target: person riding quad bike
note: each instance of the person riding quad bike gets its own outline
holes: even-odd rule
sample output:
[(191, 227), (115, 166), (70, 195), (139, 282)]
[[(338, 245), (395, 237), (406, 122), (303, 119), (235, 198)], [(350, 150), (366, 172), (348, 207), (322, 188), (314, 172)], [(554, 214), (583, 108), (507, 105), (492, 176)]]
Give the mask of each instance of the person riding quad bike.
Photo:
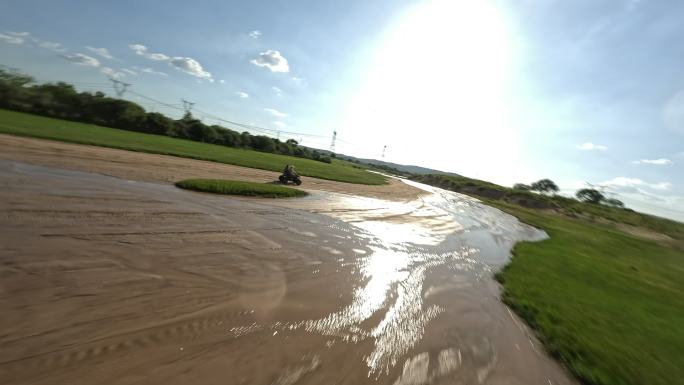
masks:
[(296, 185), (301, 185), (302, 182), (299, 176), (292, 165), (286, 165), (283, 171), (283, 174), (279, 176), (279, 179), (281, 183), (286, 184), (290, 181), (291, 181)]

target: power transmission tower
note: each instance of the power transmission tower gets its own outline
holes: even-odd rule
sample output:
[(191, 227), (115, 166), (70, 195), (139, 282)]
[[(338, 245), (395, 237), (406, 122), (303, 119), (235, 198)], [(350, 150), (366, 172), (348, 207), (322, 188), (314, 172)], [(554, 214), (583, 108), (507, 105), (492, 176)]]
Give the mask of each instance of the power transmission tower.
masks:
[(122, 98), (124, 94), (127, 90), (130, 85), (131, 87), (131, 84), (119, 81), (119, 80), (112, 78), (108, 79), (112, 82), (113, 88), (118, 98)]
[(181, 99), (181, 100), (183, 104), (183, 109), (185, 110), (185, 114), (187, 115), (191, 115), (192, 107), (196, 104), (193, 102), (191, 102), (184, 99)]
[(336, 139), (337, 134), (335, 130), (333, 133), (332, 140), (330, 147), (330, 152), (335, 153)]
[(610, 197), (614, 197), (620, 195), (615, 192), (610, 190), (606, 185), (597, 184), (593, 184), (589, 182), (585, 182), (585, 184), (589, 186), (590, 188), (598, 191), (605, 196), (606, 195)]
[(386, 151), (387, 146), (386, 144), (383, 148), (381, 156), (381, 159), (384, 159)]
[(585, 181), (585, 183), (588, 187), (592, 189), (597, 190), (602, 193), (603, 193), (606, 188), (606, 186), (598, 184), (593, 184), (587, 181)]

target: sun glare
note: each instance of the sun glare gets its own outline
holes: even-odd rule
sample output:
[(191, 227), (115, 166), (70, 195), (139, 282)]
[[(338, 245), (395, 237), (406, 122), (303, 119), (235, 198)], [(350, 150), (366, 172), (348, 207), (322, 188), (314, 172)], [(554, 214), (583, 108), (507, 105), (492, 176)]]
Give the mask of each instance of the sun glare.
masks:
[(486, 0), (435, 0), (420, 4), (392, 27), (378, 48), (367, 78), (351, 105), (343, 128), (348, 136), (363, 142), (366, 155), (377, 157), (383, 146), (388, 145), (388, 160), (446, 168), (465, 173), (471, 176), (502, 178), (501, 159), (510, 159), (513, 165), (518, 156), (518, 137), (508, 122), (507, 84), (512, 64), (512, 49), (505, 21), (498, 9)]

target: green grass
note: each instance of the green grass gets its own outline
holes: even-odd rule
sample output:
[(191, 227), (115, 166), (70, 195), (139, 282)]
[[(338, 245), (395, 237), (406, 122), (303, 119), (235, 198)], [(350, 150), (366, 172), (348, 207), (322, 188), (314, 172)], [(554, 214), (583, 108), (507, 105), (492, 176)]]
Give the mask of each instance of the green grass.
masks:
[(282, 171), (286, 163), (294, 165), (300, 175), (357, 184), (378, 185), (387, 183), (386, 178), (335, 160), (330, 164), (307, 159), (197, 142), (163, 136), (146, 134), (62, 120), (5, 110), (0, 110), (0, 133), (54, 140), (66, 142), (107, 147), (142, 152), (167, 155), (204, 160), (273, 171)]
[(658, 385), (684, 384), (684, 253), (678, 250), (635, 238), (604, 225), (573, 219), (557, 213), (524, 208), (499, 201), (488, 201), (493, 205), (516, 216), (526, 223), (545, 229), (551, 238), (542, 242), (516, 244), (511, 262), (497, 276), (504, 288), (503, 300), (535, 329), (551, 354), (558, 358), (582, 381), (589, 384), (641, 384)]
[(577, 214), (587, 216), (589, 220), (596, 220), (603, 219), (611, 221), (649, 229), (669, 236), (675, 239), (684, 240), (684, 224), (676, 221), (630, 210), (612, 208), (600, 205), (584, 203), (576, 201), (562, 204), (563, 209), (570, 214)]
[(305, 191), (278, 185), (238, 181), (211, 179), (189, 179), (175, 183), (176, 187), (195, 191), (229, 195), (254, 196), (269, 198), (281, 198), (300, 197), (308, 195)]

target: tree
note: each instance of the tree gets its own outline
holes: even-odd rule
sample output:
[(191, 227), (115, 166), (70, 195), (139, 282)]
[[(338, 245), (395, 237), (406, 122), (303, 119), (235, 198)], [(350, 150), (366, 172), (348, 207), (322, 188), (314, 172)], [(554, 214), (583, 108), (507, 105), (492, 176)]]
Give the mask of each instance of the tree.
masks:
[(533, 188), (529, 185), (521, 183), (518, 183), (513, 186), (513, 189), (518, 190), (528, 191), (532, 189)]
[(594, 204), (598, 204), (605, 200), (605, 196), (599, 191), (594, 189), (584, 188), (586, 189), (580, 189), (576, 194), (577, 199), (583, 202)]
[(245, 131), (240, 134), (240, 142), (242, 147), (251, 147), (252, 143), (252, 136), (249, 132)]
[(241, 136), (238, 132), (219, 126), (213, 126), (220, 138), (219, 142), (224, 145), (231, 147), (237, 147), (241, 146)]
[(140, 126), (145, 122), (146, 114), (143, 108), (136, 104), (122, 99), (100, 98), (93, 101), (87, 108), (89, 120), (94, 123), (105, 126), (134, 131), (141, 131)]
[[(147, 112), (140, 105), (124, 99), (114, 99), (101, 92), (78, 92), (74, 86), (63, 82), (37, 84), (32, 77), (21, 74), (10, 68), (0, 65), (0, 108), (37, 114), (132, 131), (136, 131), (219, 144), (234, 147), (250, 148), (265, 152), (285, 154), (330, 163), (337, 154), (319, 152), (300, 145), (295, 139), (289, 139), (284, 142), (264, 136), (255, 136), (246, 131), (241, 133), (217, 125), (207, 126), (188, 112), (180, 120), (174, 120), (159, 113)], [(353, 163), (361, 163), (354, 159)]]
[(530, 189), (533, 191), (537, 191), (541, 193), (546, 193), (551, 192), (555, 193), (559, 191), (558, 187), (552, 180), (548, 179), (542, 179), (538, 181), (531, 184)]
[(611, 207), (618, 208), (623, 208), (625, 207), (623, 202), (617, 199), (612, 198), (608, 198), (603, 201), (603, 205), (604, 204)]
[(203, 124), (200, 120), (194, 119), (192, 120), (183, 120), (188, 135), (191, 140), (209, 143), (213, 143), (217, 142), (220, 138), (218, 134), (213, 128)]
[(252, 136), (251, 141), (251, 146), (256, 150), (267, 152), (274, 152), (276, 148), (274, 141), (269, 137), (261, 135), (256, 136)]
[(5, 84), (9, 86), (18, 87), (23, 87), (35, 82), (32, 76), (24, 75), (19, 73), (14, 70), (7, 68), (9, 67), (0, 66), (0, 84)]
[(161, 135), (167, 135), (171, 133), (173, 129), (174, 124), (173, 120), (159, 113), (154, 112), (146, 113), (146, 118), (144, 123), (142, 126), (142, 131), (147, 133)]

